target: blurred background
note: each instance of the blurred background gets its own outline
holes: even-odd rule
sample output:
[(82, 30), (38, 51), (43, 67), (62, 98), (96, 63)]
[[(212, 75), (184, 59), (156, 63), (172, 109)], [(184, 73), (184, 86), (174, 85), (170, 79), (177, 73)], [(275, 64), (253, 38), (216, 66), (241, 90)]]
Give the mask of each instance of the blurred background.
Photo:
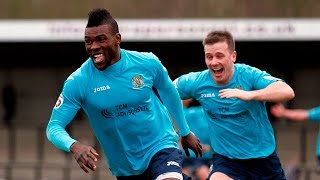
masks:
[[(67, 0), (0, 0), (0, 88), (1, 92), (0, 117), (0, 180), (36, 180), (113, 179), (103, 158), (100, 159), (98, 171), (90, 174), (84, 174), (71, 155), (58, 150), (47, 141), (45, 134), (45, 128), (50, 116), (52, 108), (60, 93), (64, 80), (87, 59), (83, 41), (83, 35), (88, 11), (96, 7), (106, 7), (118, 22), (123, 39), (121, 47), (127, 49), (151, 52), (157, 55), (167, 68), (172, 79), (184, 73), (205, 69), (202, 40), (208, 31), (221, 28), (230, 30), (235, 36), (238, 55), (237, 62), (253, 65), (287, 81), (295, 90), (296, 98), (285, 105), (291, 108), (311, 108), (320, 105), (320, 63), (318, 53), (320, 46), (320, 1), (315, 0), (162, 0)], [(316, 144), (319, 124), (310, 122), (297, 123), (276, 119), (269, 115), (275, 130), (278, 145), (277, 150), (284, 167), (297, 167), (299, 171), (297, 179), (306, 180), (320, 179), (315, 170), (316, 164)], [(73, 137), (99, 148), (83, 113), (79, 113), (68, 129)]]

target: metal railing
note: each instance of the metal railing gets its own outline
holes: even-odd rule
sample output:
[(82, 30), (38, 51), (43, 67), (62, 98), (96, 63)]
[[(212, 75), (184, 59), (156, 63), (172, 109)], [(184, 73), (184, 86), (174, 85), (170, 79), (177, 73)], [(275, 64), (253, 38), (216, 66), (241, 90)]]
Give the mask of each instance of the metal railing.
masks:
[[(46, 142), (45, 127), (31, 127), (29, 126), (25, 127), (19, 126), (1, 127), (0, 125), (0, 132), (1, 130), (0, 139), (0, 180), (16, 180), (21, 178), (26, 179), (42, 180), (47, 179), (58, 179), (64, 180), (79, 179), (81, 176), (85, 179), (97, 180), (102, 179), (113, 179), (112, 175), (108, 172), (103, 171), (106, 167), (104, 163), (104, 159), (100, 159), (97, 170), (95, 172), (88, 175), (84, 173), (75, 161), (70, 153), (65, 153), (57, 149), (47, 142)], [(21, 136), (19, 130), (26, 130), (34, 132), (34, 139), (27, 139), (36, 147), (25, 147), (26, 151), (17, 146), (19, 142), (24, 141), (28, 138), (18, 140)], [(59, 160), (52, 162), (50, 160), (46, 160), (44, 156), (55, 156), (55, 154), (47, 154), (49, 153), (56, 153), (60, 155), (59, 158), (64, 162), (59, 162)], [(46, 173), (49, 168), (51, 172), (52, 171), (59, 172), (60, 177), (47, 177)], [(29, 152), (36, 154), (34, 159), (30, 161), (30, 158), (26, 160), (22, 160), (18, 158), (30, 156)], [(52, 146), (51, 148), (57, 151), (52, 152), (46, 152), (45, 150), (46, 146)], [(72, 178), (72, 171), (80, 172), (77, 174), (78, 178)], [(25, 171), (20, 173), (21, 174), (17, 176), (16, 169), (25, 169)], [(101, 149), (96, 149), (99, 151)], [(20, 153), (18, 157), (18, 152)]]
[[(12, 126), (8, 127), (0, 126), (0, 171), (0, 180), (14, 180), (18, 179), (15, 173), (14, 169), (26, 169), (32, 174), (28, 179), (40, 180), (49, 179), (46, 174), (48, 169), (52, 171), (60, 172), (61, 176), (60, 177), (61, 180), (72, 180), (72, 171), (76, 170), (80, 172), (78, 176), (82, 177), (84, 173), (73, 158), (71, 154), (61, 152), (53, 147), (51, 148), (58, 151), (48, 152), (44, 149), (49, 147), (45, 135), (45, 127), (17, 126)], [(299, 179), (304, 180), (312, 180), (312, 177), (316, 176), (316, 167), (307, 162), (307, 133), (311, 130), (307, 127), (302, 125), (302, 126), (296, 129), (300, 140), (299, 141), (300, 148), (298, 152), (299, 160), (300, 162), (298, 167)], [(103, 169), (106, 165), (100, 163), (98, 166), (97, 171), (83, 178), (87, 179), (96, 180), (103, 179), (101, 174), (105, 174), (104, 179), (115, 179), (108, 170), (106, 173)], [(21, 155), (17, 152), (23, 147), (18, 147), (21, 141), (29, 141), (36, 147), (25, 147), (25, 150), (20, 151)], [(55, 153), (60, 154), (64, 162), (59, 162), (59, 160), (52, 162), (46, 159), (46, 157), (55, 155)], [(33, 132), (34, 139), (20, 139), (18, 138), (23, 138), (21, 130), (28, 130), (28, 132)], [(18, 158), (25, 156), (29, 156), (28, 152), (34, 153), (32, 161), (22, 161)], [(275, 133), (276, 137), (281, 136), (283, 130), (285, 130), (287, 125), (283, 125), (280, 131), (275, 127)], [(102, 158), (100, 161), (105, 162)], [(52, 178), (56, 180), (60, 178)], [(26, 142), (24, 143), (28, 144), (30, 143)], [(27, 149), (31, 148), (31, 151)], [(3, 175), (1, 176), (1, 170)], [(26, 152), (26, 154), (22, 153)]]

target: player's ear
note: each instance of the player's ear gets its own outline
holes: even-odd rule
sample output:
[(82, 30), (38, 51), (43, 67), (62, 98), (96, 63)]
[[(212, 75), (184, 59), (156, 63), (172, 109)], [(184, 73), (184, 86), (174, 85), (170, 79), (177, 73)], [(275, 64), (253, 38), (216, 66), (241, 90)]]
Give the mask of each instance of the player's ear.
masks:
[(116, 33), (115, 37), (117, 44), (120, 44), (121, 42), (121, 34), (120, 33)]
[(231, 55), (231, 58), (234, 63), (236, 60), (237, 52), (235, 51), (233, 51)]

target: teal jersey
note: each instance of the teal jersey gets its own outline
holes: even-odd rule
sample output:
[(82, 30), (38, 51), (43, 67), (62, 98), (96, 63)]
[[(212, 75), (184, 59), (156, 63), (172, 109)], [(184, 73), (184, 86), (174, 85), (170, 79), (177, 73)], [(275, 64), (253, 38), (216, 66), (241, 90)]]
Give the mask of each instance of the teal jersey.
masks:
[[(65, 130), (66, 125), (70, 123), (79, 109), (82, 108), (87, 116), (94, 133), (101, 146), (106, 157), (111, 171), (115, 176), (124, 176), (137, 175), (142, 173), (146, 170), (153, 155), (163, 148), (178, 148), (178, 136), (175, 131), (168, 112), (168, 110), (178, 125), (179, 132), (182, 136), (187, 135), (190, 131), (183, 115), (183, 111), (180, 98), (178, 93), (169, 77), (166, 69), (155, 55), (151, 53), (143, 53), (121, 49), (121, 59), (101, 72), (96, 68), (90, 58), (78, 69), (70, 75), (64, 84), (62, 92), (56, 105), (53, 109), (51, 117), (47, 127), (47, 137), (57, 147), (68, 152), (70, 151), (70, 147), (76, 140), (70, 137)], [(157, 89), (163, 102), (163, 104), (154, 91), (153, 86)]]
[[(192, 107), (184, 108), (184, 112), (186, 119), (191, 131), (200, 139), (201, 143), (201, 144), (205, 144), (210, 146), (210, 133), (208, 127), (208, 119), (206, 116), (206, 114), (201, 106), (196, 106)], [(202, 154), (203, 159), (204, 158), (211, 158), (212, 156), (212, 151), (207, 151)], [(189, 151), (190, 153), (190, 157), (196, 157), (193, 151)], [(186, 155), (184, 152), (184, 156), (186, 157)]]
[(308, 119), (311, 121), (315, 121), (320, 122), (320, 106), (318, 107), (313, 108), (308, 111)]
[(243, 101), (236, 98), (220, 98), (218, 95), (220, 90), (228, 88), (236, 88), (248, 91), (263, 89), (272, 83), (280, 80), (263, 71), (245, 64), (235, 64), (235, 69), (234, 74), (231, 80), (228, 84), (221, 86), (216, 84), (212, 78), (208, 69), (200, 72), (192, 72), (181, 76), (175, 80), (175, 84), (182, 99), (194, 98), (199, 101), (203, 108), (209, 118), (209, 126), (211, 146), (215, 152), (233, 159), (265, 158), (275, 151), (276, 146), (273, 128), (268, 118), (265, 102), (261, 101)]
[[(318, 107), (313, 108), (308, 111), (308, 118), (311, 122), (312, 121), (320, 122), (320, 106)], [(320, 156), (320, 129), (319, 131), (317, 141), (316, 151), (316, 155), (319, 156)]]

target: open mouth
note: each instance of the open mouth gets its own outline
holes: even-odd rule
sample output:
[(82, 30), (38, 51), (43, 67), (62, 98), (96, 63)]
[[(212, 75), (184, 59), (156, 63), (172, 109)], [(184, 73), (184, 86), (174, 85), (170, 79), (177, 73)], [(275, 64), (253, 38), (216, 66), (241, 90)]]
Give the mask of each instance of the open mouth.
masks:
[(102, 62), (106, 59), (105, 58), (104, 54), (100, 53), (98, 54), (94, 54), (93, 57), (95, 63), (97, 64)]
[(213, 70), (214, 74), (218, 74), (217, 75), (222, 73), (224, 69), (222, 68), (212, 68), (212, 72)]

